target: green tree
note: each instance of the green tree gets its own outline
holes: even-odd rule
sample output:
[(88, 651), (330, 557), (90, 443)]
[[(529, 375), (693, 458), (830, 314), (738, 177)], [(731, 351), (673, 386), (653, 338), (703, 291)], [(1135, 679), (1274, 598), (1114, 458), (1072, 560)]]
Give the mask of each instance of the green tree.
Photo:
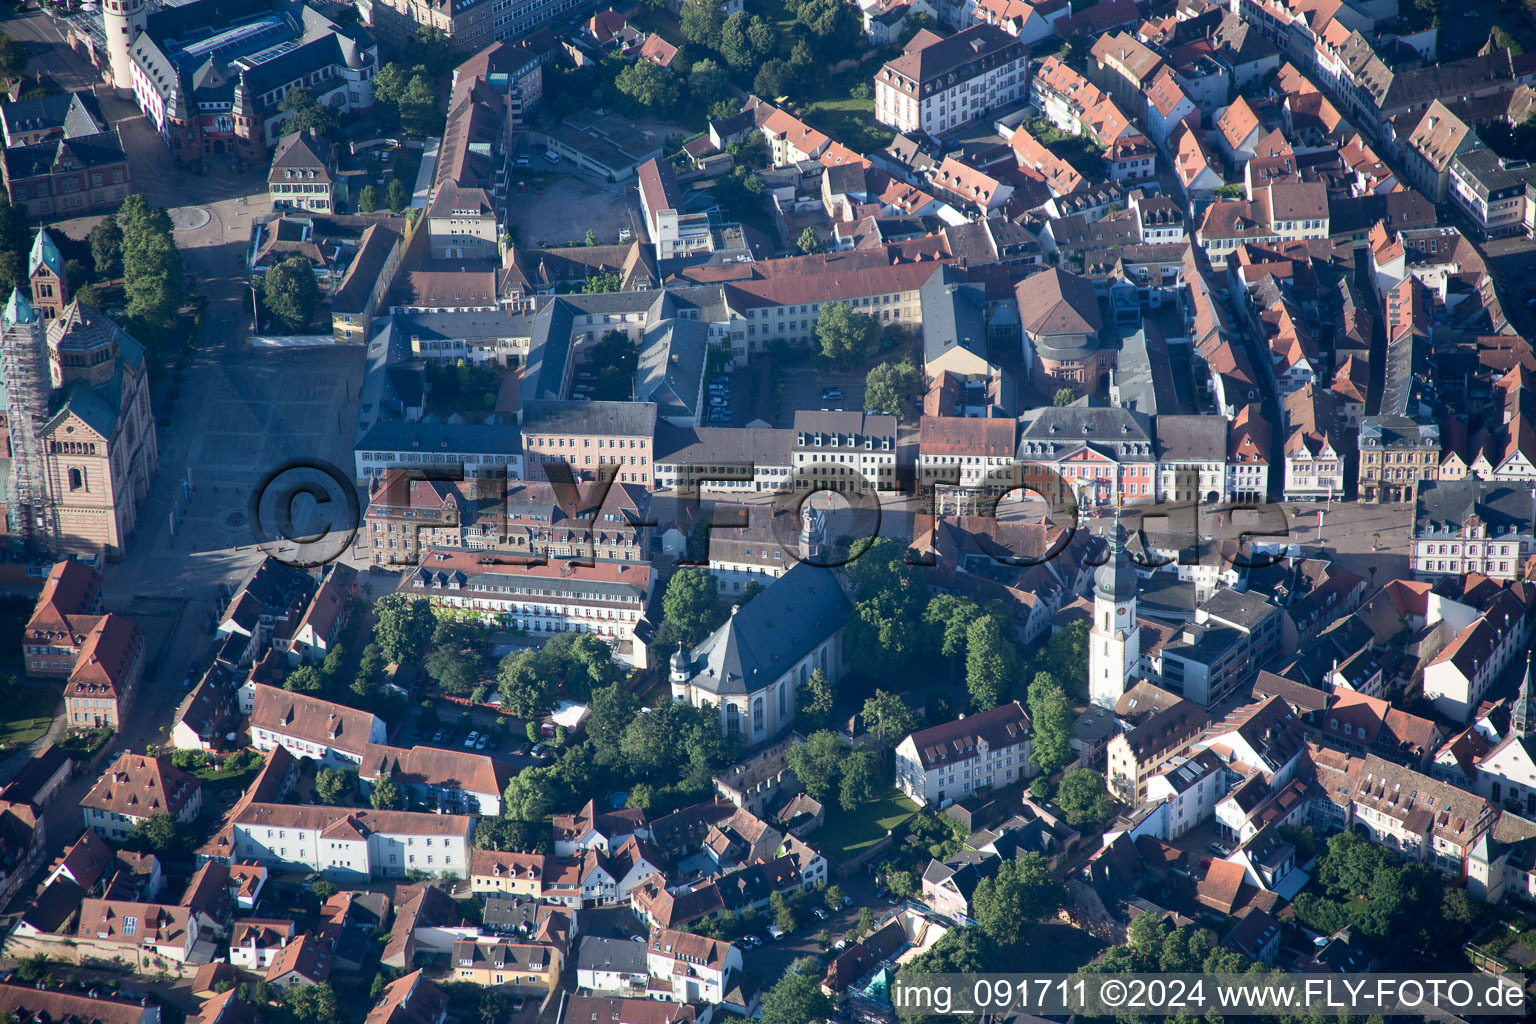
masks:
[(0, 79), (14, 81), (23, 77), (29, 60), (29, 53), (25, 45), (7, 33), (0, 33)]
[(1081, 696), (1086, 693), (1087, 669), (1089, 658), (1089, 629), (1087, 623), (1079, 621), (1053, 634), (1045, 645), (1044, 657), (1039, 666), (1041, 670), (1048, 672), (1068, 694)]
[(802, 232), (797, 242), (797, 248), (801, 254), (811, 255), (821, 253), (824, 247), (820, 238), (813, 227), (807, 226)]
[(309, 694), (319, 693), (323, 688), (323, 681), (318, 671), (312, 665), (302, 665), (287, 675), (283, 683), (284, 688), (290, 691)]
[(108, 213), (92, 229), (88, 237), (94, 268), (97, 275), (106, 278), (116, 278), (122, 273), (123, 233), (115, 215)]
[(776, 40), (776, 34), (772, 26), (757, 15), (750, 15), (743, 11), (735, 13), (725, 20), (721, 29), (718, 50), (732, 69), (738, 72), (744, 72), (761, 64), (773, 47)]
[(642, 109), (654, 111), (674, 106), (679, 98), (679, 88), (675, 80), (660, 68), (646, 60), (638, 60), (622, 69), (615, 80), (615, 86), (621, 93), (630, 98)]
[(281, 126), (284, 133), (299, 133), (313, 130), (317, 135), (332, 138), (340, 134), (340, 121), (333, 109), (319, 103), (313, 93), (305, 87), (298, 87), (289, 90), (279, 105), (279, 112), (289, 114)]
[(520, 821), (537, 821), (547, 817), (556, 803), (558, 795), (556, 783), (555, 769), (551, 767), (530, 767), (522, 770), (510, 780), (503, 794), (504, 815)]
[(827, 908), (834, 912), (841, 910), (846, 895), (839, 885), (833, 884), (827, 888), (824, 894)]
[(835, 39), (851, 42), (858, 34), (857, 20), (852, 9), (840, 0), (802, 0), (796, 14), (796, 20), (808, 30), (813, 37), (824, 40)]
[(51, 966), (52, 958), (45, 952), (39, 952), (19, 959), (13, 972), (15, 979), (29, 985), (49, 985), (56, 979)]
[(899, 971), (913, 974), (948, 973), (976, 974), (998, 970), (1000, 963), (1000, 957), (995, 944), (981, 928), (951, 928), (927, 950), (908, 961)]
[(360, 190), (358, 198), (358, 212), (363, 213), (374, 213), (379, 209), (381, 198), (377, 186), (371, 183), (366, 185)]
[(841, 765), (841, 782), (839, 792), (839, 802), (843, 809), (850, 812), (860, 805), (874, 800), (879, 794), (883, 780), (880, 755), (869, 749), (848, 754)]
[(820, 988), (819, 979), (801, 974), (790, 974), (780, 979), (762, 998), (761, 1024), (816, 1024), (825, 1020), (833, 1011), (832, 1003)]
[(865, 701), (862, 712), (866, 728), (872, 732), (882, 744), (895, 744), (916, 728), (918, 716), (899, 696), (877, 689), (872, 697)]
[(284, 330), (290, 333), (302, 333), (309, 327), (323, 299), (312, 267), (306, 258), (294, 256), (268, 270), (262, 278), (263, 309), (278, 320)]
[(1494, 25), (1490, 34), (1490, 42), (1495, 49), (1507, 50), (1511, 55), (1516, 56), (1522, 55), (1525, 51), (1522, 44), (1509, 32), (1501, 26)]
[(388, 773), (378, 775), (373, 782), (370, 794), (370, 805), (377, 810), (400, 810), (404, 805), (403, 793)]
[(442, 129), (443, 117), (440, 111), (437, 96), (429, 79), (425, 75), (417, 74), (412, 77), (402, 93), (397, 105), (402, 128), (411, 136), (426, 137)]
[(472, 848), (503, 851), (552, 853), (552, 840), (548, 826), (543, 821), (524, 821), (508, 817), (493, 817), (485, 816), (480, 818), (472, 839)]
[(588, 702), (594, 692), (619, 681), (622, 672), (613, 660), (612, 648), (597, 636), (586, 633), (563, 633), (547, 642), (541, 652), (542, 657), (554, 661), (552, 666), (562, 674), (564, 692), (575, 701)]
[(435, 632), (437, 621), (428, 601), (418, 598), (414, 599), (398, 594), (390, 594), (379, 599), (374, 606), (376, 621), (373, 632), (374, 639), (387, 662), (400, 663), (421, 655), (427, 648)]
[(371, 642), (364, 647), (359, 663), (357, 676), (351, 685), (352, 691), (360, 697), (371, 696), (383, 676), (386, 664), (379, 643)]
[(1030, 684), (1027, 697), (1033, 734), (1031, 758), (1046, 775), (1054, 774), (1072, 760), (1071, 742), (1075, 720), (1071, 705), (1065, 693), (1048, 673), (1039, 672)]
[(910, 358), (895, 362), (878, 363), (866, 373), (866, 386), (864, 404), (866, 410), (882, 414), (899, 416), (904, 412), (906, 399), (917, 382), (920, 375), (915, 363)]
[(358, 772), (351, 770), (325, 766), (317, 772), (315, 780), (315, 793), (323, 803), (330, 805), (339, 805), (347, 802), (356, 791)]
[(128, 317), (154, 328), (167, 329), (173, 325), (185, 293), (185, 278), (182, 259), (173, 239), (170, 218), (164, 210), (151, 208), (142, 195), (134, 194), (125, 199), (119, 211), (119, 217), (123, 232), (123, 275)]
[(329, 984), (312, 985), (292, 985), (282, 990), (282, 1003), (290, 1020), (298, 1024), (345, 1024), (351, 1017), (342, 1005)]
[(812, 731), (823, 729), (829, 724), (834, 705), (834, 694), (829, 680), (823, 670), (817, 669), (811, 673), (807, 683), (800, 685), (797, 689), (797, 716), (802, 719), (801, 728)]
[(503, 708), (520, 718), (536, 718), (550, 711), (555, 701), (559, 681), (533, 650), (521, 650), (508, 655), (499, 664), (497, 680)]
[[(729, 83), (726, 71), (713, 59), (705, 58), (695, 62), (689, 70), (688, 83), (688, 92), (695, 102), (707, 107), (728, 97)], [(687, 17), (687, 5), (683, 15)]]
[(850, 366), (867, 359), (876, 351), (880, 338), (880, 327), (878, 322), (868, 315), (854, 311), (849, 304), (842, 302), (830, 302), (822, 305), (820, 313), (815, 322), (815, 333), (821, 348), (821, 354), (835, 365)]
[(1013, 946), (1023, 941), (1034, 924), (1058, 911), (1066, 902), (1065, 888), (1051, 875), (1048, 865), (1037, 853), (1030, 852), (1016, 859), (1004, 859), (994, 877), (985, 879), (978, 883), (972, 899), (973, 915), (982, 931), (992, 940), (1002, 946)]
[(599, 241), (597, 233), (594, 229), (589, 229), (585, 232), (584, 241), (584, 245), (590, 247), (598, 245)]
[(804, 743), (792, 744), (786, 754), (789, 766), (793, 769), (806, 793), (819, 802), (828, 802), (838, 779), (843, 762), (848, 756), (848, 745), (842, 736), (828, 730), (821, 730), (811, 734)]
[(423, 666), (429, 677), (434, 680), (443, 692), (458, 696), (468, 695), (485, 677), (486, 669), (484, 657), (474, 648), (444, 645), (434, 648), (424, 661)]
[(155, 813), (137, 821), (126, 839), (126, 844), (130, 849), (153, 854), (163, 858), (174, 852), (181, 852), (186, 846), (190, 838), (187, 827), (167, 813)]
[(73, 289), (73, 298), (78, 301), (81, 305), (90, 308), (99, 309), (103, 306), (104, 296), (99, 286), (93, 283), (87, 283)]
[(719, 599), (717, 586), (712, 575), (704, 567), (686, 566), (677, 570), (669, 581), (663, 599), (663, 624), (659, 632), (658, 641), (669, 644), (679, 644), (690, 649), (698, 644), (723, 622), (726, 615)]
[(680, 11), (680, 27), (686, 42), (711, 50), (719, 49), (724, 21), (721, 11), (721, 5), (715, 0), (685, 0)]
[(617, 683), (593, 690), (585, 731), (594, 763), (605, 768), (613, 768), (622, 764), (622, 744), (625, 731), (636, 715), (641, 705), (640, 699), (627, 692)]
[[(787, 62), (778, 58), (772, 58), (763, 62), (758, 68), (753, 80), (752, 89), (754, 93), (772, 99), (788, 95), (792, 90), (796, 82), (795, 72)], [(800, 240), (804, 240), (803, 232)]]
[(797, 917), (792, 906), (782, 892), (775, 892), (770, 896), (769, 911), (773, 915), (775, 925), (785, 932), (793, 932), (798, 925)]
[[(598, 274), (589, 274), (578, 289), (580, 293), (591, 294), (614, 292), (621, 290), (622, 282), (617, 272), (606, 272)], [(608, 367), (599, 372), (599, 387), (604, 386), (603, 375), (609, 372)]]
[(322, 904), (326, 902), (340, 890), (337, 884), (325, 879), (318, 879), (310, 884), (310, 890)]
[(969, 625), (981, 617), (981, 607), (973, 600), (946, 594), (935, 594), (923, 611), (922, 621), (926, 647), (933, 653), (956, 661), (965, 654)]
[(1069, 824), (1075, 828), (1084, 827), (1095, 830), (1101, 829), (1108, 824), (1112, 813), (1104, 780), (1101, 775), (1089, 768), (1079, 768), (1068, 773), (1063, 777), (1056, 793), (1056, 803), (1063, 811)]
[(1062, 407), (1070, 405), (1075, 401), (1077, 397), (1075, 392), (1069, 388), (1058, 388), (1053, 396), (1052, 403), (1056, 407)]
[(1001, 705), (1007, 698), (1018, 677), (1018, 656), (1013, 640), (1008, 634), (1011, 630), (1007, 621), (995, 615), (985, 615), (971, 623), (967, 631), (967, 687), (974, 707), (981, 712)]
[(390, 181), (385, 193), (385, 204), (392, 212), (399, 213), (403, 211), (410, 205), (411, 199), (410, 189), (399, 179), (397, 178)]

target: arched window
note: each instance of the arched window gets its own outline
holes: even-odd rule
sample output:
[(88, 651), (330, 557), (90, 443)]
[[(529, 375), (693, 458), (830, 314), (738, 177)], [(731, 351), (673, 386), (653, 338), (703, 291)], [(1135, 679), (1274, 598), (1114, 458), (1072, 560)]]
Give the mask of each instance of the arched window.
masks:
[(808, 681), (808, 670), (806, 665), (802, 664), (799, 669), (799, 681), (802, 686)]
[(68, 486), (71, 491), (83, 489), (84, 485), (84, 476), (83, 471), (78, 468), (70, 468), (68, 471)]
[(787, 682), (780, 685), (778, 692), (779, 715), (781, 719), (788, 715), (788, 705), (787, 696), (789, 688)]
[(754, 732), (758, 732), (764, 729), (765, 725), (765, 704), (763, 696), (757, 696), (753, 702), (753, 728)]

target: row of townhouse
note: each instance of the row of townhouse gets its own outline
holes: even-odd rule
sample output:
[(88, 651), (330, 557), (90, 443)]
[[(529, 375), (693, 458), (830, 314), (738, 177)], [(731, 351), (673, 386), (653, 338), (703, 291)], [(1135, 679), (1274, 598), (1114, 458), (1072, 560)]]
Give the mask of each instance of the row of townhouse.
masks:
[(1156, 173), (1156, 150), (1132, 118), (1144, 114), (1140, 94), (1131, 115), (1106, 92), (1053, 55), (1042, 61), (1031, 80), (1030, 97), (1034, 106), (1059, 129), (1070, 134), (1087, 136), (1107, 151), (1106, 174), (1112, 181), (1131, 181), (1153, 177)]

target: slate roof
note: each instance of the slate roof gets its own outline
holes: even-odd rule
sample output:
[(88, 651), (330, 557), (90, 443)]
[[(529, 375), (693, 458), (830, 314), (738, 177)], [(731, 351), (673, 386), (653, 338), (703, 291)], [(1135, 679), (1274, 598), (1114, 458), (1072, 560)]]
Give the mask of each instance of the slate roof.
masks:
[(853, 607), (830, 570), (799, 562), (750, 603), (742, 607), (690, 653), (688, 660), (692, 685), (714, 695), (743, 695), (769, 685), (828, 637), (841, 628)]

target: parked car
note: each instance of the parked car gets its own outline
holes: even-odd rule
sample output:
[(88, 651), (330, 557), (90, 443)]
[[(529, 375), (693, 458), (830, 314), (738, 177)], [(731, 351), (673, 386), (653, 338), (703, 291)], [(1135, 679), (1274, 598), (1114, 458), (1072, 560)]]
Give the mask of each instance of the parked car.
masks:
[(828, 916), (826, 910), (820, 907), (817, 907), (812, 909), (814, 916), (819, 920), (825, 920)]
[(544, 744), (540, 743), (534, 745), (531, 750), (531, 756), (541, 759), (551, 756), (548, 747)]
[(823, 401), (834, 400), (839, 400), (843, 397), (840, 388), (834, 387), (823, 388), (821, 393), (821, 397)]
[(530, 160), (528, 154), (522, 154), (517, 157), (514, 164), (519, 167), (526, 167), (530, 166)]
[(464, 748), (467, 749), (473, 748), (479, 737), (479, 733), (476, 731), (471, 731), (466, 738), (463, 744)]
[(545, 156), (548, 161), (552, 163), (560, 163), (562, 158), (559, 153), (551, 150), (545, 150)]
[(440, 743), (444, 741), (446, 737), (446, 731), (442, 729), (438, 729), (433, 733), (431, 742)]
[(514, 1013), (522, 1011), (526, 1004), (526, 997), (520, 994), (513, 997), (511, 1003), (511, 1008)]
[(782, 941), (788, 934), (775, 924), (769, 926), (767, 930), (769, 934), (775, 942)]
[(475, 745), (475, 750), (484, 750), (487, 746), (491, 736), (488, 734), (482, 734)]

